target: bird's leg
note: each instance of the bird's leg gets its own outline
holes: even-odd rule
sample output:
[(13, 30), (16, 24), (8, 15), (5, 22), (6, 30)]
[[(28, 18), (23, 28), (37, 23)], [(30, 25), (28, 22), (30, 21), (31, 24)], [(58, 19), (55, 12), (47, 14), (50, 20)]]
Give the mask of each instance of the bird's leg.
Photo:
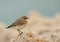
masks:
[(18, 29), (19, 35), (19, 36), (22, 35), (23, 32), (22, 31)]
[(22, 35), (23, 32), (21, 31), (19, 31), (19, 35)]

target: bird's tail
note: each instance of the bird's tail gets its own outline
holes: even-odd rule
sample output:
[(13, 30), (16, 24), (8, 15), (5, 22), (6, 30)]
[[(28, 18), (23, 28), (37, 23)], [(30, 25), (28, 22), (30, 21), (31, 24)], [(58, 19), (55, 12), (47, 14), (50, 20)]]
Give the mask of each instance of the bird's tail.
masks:
[(10, 28), (11, 26), (11, 25), (7, 27), (5, 28)]

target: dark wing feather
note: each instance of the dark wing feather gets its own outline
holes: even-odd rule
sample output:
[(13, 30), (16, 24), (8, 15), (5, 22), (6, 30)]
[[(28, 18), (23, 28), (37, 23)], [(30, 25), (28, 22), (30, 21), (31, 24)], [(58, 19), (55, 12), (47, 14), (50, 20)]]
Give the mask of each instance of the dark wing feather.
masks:
[(24, 20), (19, 19), (16, 21), (11, 25), (6, 28), (14, 27), (18, 25), (21, 25), (19, 26), (26, 24), (27, 22), (28, 21)]
[(9, 26), (7, 28), (13, 27), (19, 25), (17, 24), (21, 23), (21, 20), (19, 19), (17, 20)]

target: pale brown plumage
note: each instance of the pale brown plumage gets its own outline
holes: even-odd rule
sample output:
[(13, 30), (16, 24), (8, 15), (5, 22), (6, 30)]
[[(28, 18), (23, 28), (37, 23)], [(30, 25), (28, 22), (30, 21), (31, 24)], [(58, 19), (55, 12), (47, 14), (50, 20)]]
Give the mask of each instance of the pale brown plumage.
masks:
[(28, 22), (27, 21), (28, 17), (24, 16), (23, 16), (17, 20), (9, 26), (7, 28), (18, 26), (26, 25)]

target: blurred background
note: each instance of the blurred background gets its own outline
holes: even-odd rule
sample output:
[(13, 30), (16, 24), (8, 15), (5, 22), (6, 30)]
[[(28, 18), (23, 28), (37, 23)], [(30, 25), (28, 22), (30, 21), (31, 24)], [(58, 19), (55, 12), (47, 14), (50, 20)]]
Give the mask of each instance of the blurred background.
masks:
[(0, 0), (0, 22), (2, 22), (8, 25), (12, 23), (14, 21), (21, 16), (26, 15), (27, 15), (27, 13), (31, 10), (37, 10), (42, 13), (43, 16), (53, 16), (55, 14), (60, 12), (60, 0)]

